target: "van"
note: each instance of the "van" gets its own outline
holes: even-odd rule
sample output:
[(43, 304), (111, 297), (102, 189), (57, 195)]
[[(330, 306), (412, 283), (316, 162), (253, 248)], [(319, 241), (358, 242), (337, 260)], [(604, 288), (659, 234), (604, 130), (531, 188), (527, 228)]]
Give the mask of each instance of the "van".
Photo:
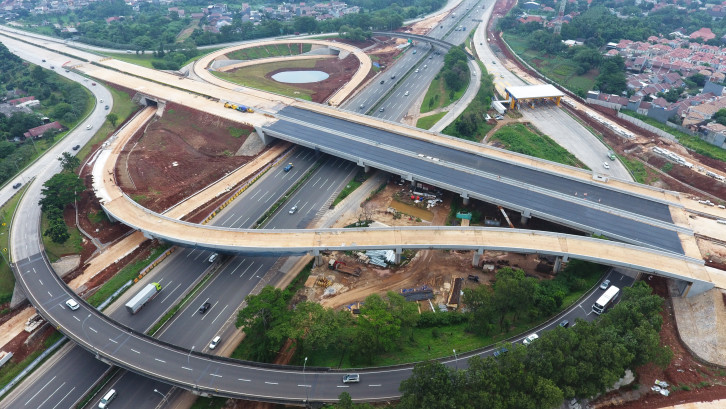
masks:
[(99, 409), (103, 409), (107, 408), (110, 402), (115, 398), (117, 394), (115, 390), (111, 389), (104, 396), (100, 401), (98, 407)]
[(221, 337), (220, 336), (216, 336), (216, 338), (215, 336), (211, 342), (210, 341), (209, 348), (212, 350), (216, 348), (220, 342), (221, 341)]

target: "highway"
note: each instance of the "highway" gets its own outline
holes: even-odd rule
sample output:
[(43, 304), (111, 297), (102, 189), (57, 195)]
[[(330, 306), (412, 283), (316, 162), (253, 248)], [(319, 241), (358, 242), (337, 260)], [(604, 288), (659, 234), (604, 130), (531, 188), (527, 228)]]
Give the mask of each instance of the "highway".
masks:
[[(367, 113), (371, 116), (389, 121), (400, 122), (419, 98), (423, 98), (430, 84), (443, 67), (446, 50), (437, 46), (431, 47), (428, 43), (420, 41), (414, 41), (414, 46), (407, 49), (402, 57), (397, 60), (394, 65), (390, 67), (377, 76), (373, 82), (342, 107), (360, 113)], [(471, 17), (479, 5), (484, 3), (480, 0), (469, 0), (463, 2), (452, 10), (458, 16), (444, 18), (428, 35), (433, 38), (442, 39), (452, 44), (457, 45), (462, 43), (474, 26)], [(467, 30), (451, 30), (463, 25)]]
[[(167, 374), (166, 381), (177, 382), (210, 391), (218, 389), (222, 395), (239, 393), (240, 383), (255, 382), (244, 386), (242, 394), (267, 400), (287, 399), (302, 396), (302, 390), (298, 391), (293, 382), (302, 380), (302, 389), (311, 384), (311, 398), (327, 399), (331, 396), (337, 397), (339, 380), (341, 374), (316, 373), (312, 382), (310, 372), (315, 372), (315, 368), (308, 368), (307, 379), (293, 368), (287, 368), (271, 377), (269, 371), (260, 374), (260, 369), (239, 367), (228, 363), (207, 358), (169, 345), (161, 346), (149, 344), (149, 340), (130, 330), (119, 333), (112, 323), (85, 307), (72, 313), (62, 306), (65, 296), (61, 295), (64, 288), (54, 280), (35, 279), (33, 275), (47, 268), (38, 251), (33, 253), (32, 245), (22, 249), (12, 249), (15, 256), (27, 255), (27, 258), (17, 257), (22, 282), (29, 289), (35, 303), (46, 317), (52, 316), (51, 322), (61, 325), (74, 334), (83, 334), (85, 340), (91, 340), (95, 347), (77, 338), (86, 347), (104, 356), (113, 356), (121, 365), (154, 375)], [(361, 391), (360, 396), (370, 395), (385, 398), (389, 389), (373, 390), (368, 389)], [(381, 373), (378, 379), (391, 381), (391, 373)], [(135, 366), (141, 353), (146, 368)], [(177, 366), (186, 359), (189, 365), (186, 370)], [(246, 378), (244, 373), (254, 377)], [(287, 393), (283, 398), (280, 392)], [(168, 376), (170, 369), (173, 375)]]
[[(224, 260), (224, 266), (210, 264), (207, 260), (211, 252), (192, 249), (180, 249), (152, 272), (144, 282), (160, 282), (164, 288), (162, 294), (135, 315), (131, 315), (121, 306), (141, 288), (138, 284), (129, 290), (114, 304), (122, 308), (111, 307), (106, 313), (110, 318), (141, 332), (146, 331), (192, 287), (204, 274), (205, 270), (218, 267), (220, 271), (215, 276), (157, 337), (162, 340), (198, 351), (206, 351), (209, 341), (236, 312), (237, 306), (277, 260), (279, 256), (267, 257), (251, 255)], [(63, 402), (76, 402), (109, 367), (81, 348), (75, 347), (41, 374), (36, 374), (33, 382), (24, 382), (23, 387), (7, 397), (6, 402), (36, 402), (38, 408), (52, 408), (58, 403), (57, 398), (63, 395)], [(300, 148), (288, 159), (296, 165), (290, 172), (284, 172), (281, 166), (269, 172), (215, 218), (212, 223), (228, 227), (249, 227), (313, 165), (317, 159), (312, 151)], [(322, 203), (339, 188), (355, 168), (352, 164), (341, 159), (326, 157), (322, 165), (291, 199), (305, 200), (309, 205), (307, 210), (303, 209), (294, 215), (289, 215), (286, 208), (281, 209), (280, 215), (285, 216), (276, 223), (270, 222), (270, 227), (304, 227), (317, 213)], [(155, 407), (159, 400), (148, 399), (149, 405), (140, 405), (135, 395), (121, 392), (143, 390), (153, 392), (154, 388), (166, 394), (170, 386), (130, 373), (114, 379), (114, 386), (120, 393), (113, 407), (132, 406), (136, 409)], [(204, 315), (197, 314), (197, 309), (204, 301), (212, 301), (213, 307)], [(79, 367), (89, 368), (81, 374), (76, 374)], [(320, 174), (325, 175), (325, 184), (319, 183)]]
[[(677, 233), (668, 227), (672, 221), (667, 204), (623, 194), (600, 186), (572, 180), (480, 156), (406, 137), (389, 132), (287, 106), (278, 113), (283, 118), (265, 129), (274, 136), (339, 156), (347, 156), (352, 160), (357, 158), (367, 164), (402, 176), (417, 175), (416, 179), (459, 193), (466, 192), (469, 196), (517, 210), (529, 210), (532, 215), (583, 230), (630, 242), (679, 253), (683, 252)], [(421, 160), (419, 153), (440, 159), (439, 162)], [(663, 227), (643, 222), (642, 218), (663, 222)], [(535, 190), (527, 186), (534, 179), (541, 190)], [(316, 124), (308, 126), (302, 121), (312, 121)], [(515, 185), (513, 181), (521, 182), (524, 186)], [(483, 176), (481, 171), (494, 176)], [(633, 214), (629, 219), (624, 214)]]

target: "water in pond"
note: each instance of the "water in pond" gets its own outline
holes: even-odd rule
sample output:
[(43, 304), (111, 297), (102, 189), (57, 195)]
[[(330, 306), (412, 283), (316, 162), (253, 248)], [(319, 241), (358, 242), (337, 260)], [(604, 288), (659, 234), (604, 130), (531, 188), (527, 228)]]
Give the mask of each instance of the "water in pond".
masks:
[(327, 73), (320, 71), (284, 71), (273, 75), (272, 78), (276, 81), (284, 83), (310, 83), (323, 81), (329, 77)]

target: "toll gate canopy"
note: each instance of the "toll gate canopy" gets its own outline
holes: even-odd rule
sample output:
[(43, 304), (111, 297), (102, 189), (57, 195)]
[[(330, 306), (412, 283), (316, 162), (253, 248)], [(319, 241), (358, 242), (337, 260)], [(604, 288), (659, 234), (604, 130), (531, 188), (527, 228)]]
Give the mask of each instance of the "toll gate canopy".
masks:
[(505, 88), (505, 91), (509, 99), (510, 109), (514, 109), (522, 103), (533, 102), (537, 100), (549, 99), (555, 102), (559, 106), (561, 98), (565, 95), (551, 84), (543, 84), (541, 85), (518, 86)]

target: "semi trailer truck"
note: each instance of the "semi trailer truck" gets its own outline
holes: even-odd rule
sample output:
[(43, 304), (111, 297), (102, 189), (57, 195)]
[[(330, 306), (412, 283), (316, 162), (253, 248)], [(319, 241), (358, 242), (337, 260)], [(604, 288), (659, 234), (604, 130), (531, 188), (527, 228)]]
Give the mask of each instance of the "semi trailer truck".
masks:
[(147, 303), (157, 296), (163, 287), (158, 283), (152, 283), (147, 285), (126, 303), (126, 307), (128, 311), (132, 314), (136, 313)]

